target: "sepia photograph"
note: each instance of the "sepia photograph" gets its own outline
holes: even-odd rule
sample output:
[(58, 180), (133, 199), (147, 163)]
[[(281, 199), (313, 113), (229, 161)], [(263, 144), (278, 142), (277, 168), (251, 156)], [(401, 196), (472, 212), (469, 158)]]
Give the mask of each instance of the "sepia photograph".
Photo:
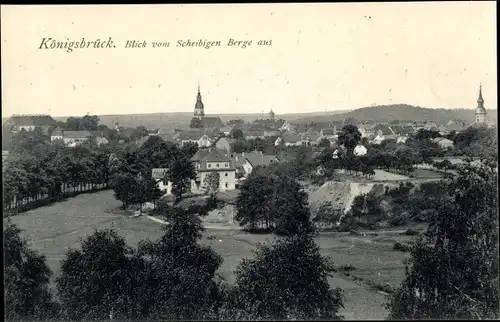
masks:
[(499, 254), (496, 1), (429, 1), (425, 2), (72, 5), (1, 5), (1, 61), (4, 321), (13, 321), (355, 320), (500, 319)]

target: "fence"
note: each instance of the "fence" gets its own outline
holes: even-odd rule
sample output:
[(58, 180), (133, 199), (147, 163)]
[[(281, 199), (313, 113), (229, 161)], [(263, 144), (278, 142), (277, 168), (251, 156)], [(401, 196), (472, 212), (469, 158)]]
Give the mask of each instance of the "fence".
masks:
[(15, 215), (30, 210), (72, 197), (76, 196), (83, 193), (95, 192), (109, 189), (108, 183), (104, 183), (102, 184), (85, 184), (78, 186), (72, 186), (64, 184), (62, 185), (61, 192), (55, 196), (51, 196), (47, 194), (40, 194), (36, 196), (27, 197), (19, 199), (15, 197), (9, 202), (3, 204), (3, 216), (6, 217)]

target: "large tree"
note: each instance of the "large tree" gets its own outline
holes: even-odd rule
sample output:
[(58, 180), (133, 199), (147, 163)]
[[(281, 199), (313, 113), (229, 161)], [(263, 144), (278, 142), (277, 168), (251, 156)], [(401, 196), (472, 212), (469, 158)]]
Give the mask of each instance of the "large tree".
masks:
[(136, 288), (138, 284), (136, 273), (137, 269), (133, 260), (134, 251), (127, 246), (125, 240), (113, 230), (100, 230), (95, 232), (84, 240), (80, 249), (70, 249), (61, 263), (61, 274), (56, 281), (59, 296), (62, 306), (64, 318), (72, 320), (106, 320), (111, 318), (120, 319), (127, 319), (141, 316), (138, 299), (140, 295)]
[(361, 132), (359, 131), (357, 126), (352, 124), (346, 124), (342, 129), (338, 139), (339, 144), (344, 145), (344, 146), (348, 151), (352, 153), (352, 152), (361, 139)]
[(8, 320), (49, 320), (58, 318), (58, 305), (53, 301), (52, 294), (49, 288), (49, 280), (52, 273), (45, 261), (45, 256), (40, 255), (29, 248), (26, 241), (20, 235), (21, 230), (15, 225), (8, 221), (4, 227), (4, 304), (4, 317)]
[(167, 175), (168, 180), (172, 182), (172, 193), (175, 197), (177, 202), (181, 201), (183, 194), (189, 191), (191, 184), (191, 180), (194, 180), (196, 177), (196, 172), (194, 166), (187, 156), (183, 153), (179, 153), (174, 156), (170, 162)]
[(302, 189), (301, 185), (292, 178), (288, 176), (280, 174), (271, 174), (265, 168), (260, 171), (254, 171), (249, 177), (241, 186), (241, 190), (236, 202), (237, 213), (234, 219), (242, 226), (248, 226), (253, 230), (260, 228), (270, 229), (281, 235), (290, 235), (308, 232), (312, 231), (312, 226), (307, 205), (307, 195)]
[(204, 183), (205, 189), (205, 193), (209, 194), (212, 198), (216, 197), (219, 190), (220, 182), (220, 176), (219, 172), (210, 172), (205, 178)]
[(259, 245), (253, 259), (245, 258), (236, 270), (236, 282), (234, 288), (230, 289), (226, 296), (226, 302), (220, 312), (220, 319), (259, 320), (288, 320), (303, 319), (307, 320), (322, 319), (339, 319), (338, 310), (343, 307), (343, 297), (340, 289), (331, 289), (328, 282), (328, 277), (332, 267), (328, 260), (320, 255), (319, 248), (310, 235), (303, 234), (276, 240), (271, 244)]
[(405, 279), (398, 290), (393, 294), (389, 302), (390, 318), (397, 319), (426, 319), (430, 318), (441, 319), (496, 319), (499, 313), (498, 276), (498, 177), (495, 163), (492, 167), (485, 165), (476, 166), (469, 164), (458, 167), (458, 176), (446, 184), (446, 192), (436, 204), (437, 209), (429, 219), (429, 227), (424, 238), (419, 239), (412, 250)]
[(169, 220), (169, 225), (164, 226), (164, 235), (155, 242), (145, 241), (140, 243), (138, 256), (143, 260), (144, 266), (139, 273), (142, 281), (137, 291), (140, 295), (138, 302), (145, 317), (149, 319), (176, 320), (195, 319), (200, 320), (213, 317), (220, 303), (220, 296), (217, 285), (214, 280), (215, 273), (222, 263), (222, 258), (209, 247), (200, 245), (201, 232), (204, 230), (200, 219), (195, 213), (178, 208), (162, 208), (167, 211), (163, 215)]
[(244, 134), (242, 130), (240, 129), (232, 129), (230, 133), (230, 137), (236, 140), (243, 140), (244, 138)]

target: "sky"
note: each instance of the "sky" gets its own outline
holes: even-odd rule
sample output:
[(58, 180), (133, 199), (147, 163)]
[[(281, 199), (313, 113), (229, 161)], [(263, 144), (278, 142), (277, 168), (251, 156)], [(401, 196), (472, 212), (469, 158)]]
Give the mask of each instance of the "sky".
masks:
[[(230, 113), (266, 113), (271, 109), (277, 114), (354, 109), (368, 106), (402, 103), (431, 108), (475, 108), (480, 82), (486, 109), (497, 108), (496, 9), (494, 2), (358, 3), (209, 5), (25, 6), (1, 6), (2, 117), (18, 114), (48, 114), (55, 116), (189, 112), (193, 111), (199, 83), (207, 114)], [(81, 41), (83, 37), (87, 41), (112, 39), (115, 48), (93, 48), (75, 49), (71, 52), (61, 49), (41, 49), (43, 37), (60, 41)], [(178, 39), (221, 41), (221, 47), (176, 47)], [(227, 46), (229, 39), (253, 41), (248, 48)], [(125, 48), (127, 41), (147, 42), (146, 48)], [(153, 42), (170, 42), (170, 47), (153, 48)], [(272, 41), (272, 45), (258, 45), (259, 40)]]

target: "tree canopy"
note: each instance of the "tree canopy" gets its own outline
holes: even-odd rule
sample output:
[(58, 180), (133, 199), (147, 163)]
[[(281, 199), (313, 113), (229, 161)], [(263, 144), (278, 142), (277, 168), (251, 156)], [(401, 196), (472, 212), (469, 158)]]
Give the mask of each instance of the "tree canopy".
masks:
[(443, 319), (455, 318), (464, 319), (496, 319), (499, 313), (498, 280), (498, 178), (495, 164), (492, 168), (486, 165), (477, 166), (469, 164), (458, 168), (458, 177), (450, 179), (446, 186), (446, 192), (436, 204), (437, 209), (429, 219), (429, 227), (424, 238), (419, 239), (413, 248), (407, 268), (406, 277), (400, 287), (392, 296), (388, 305), (391, 319), (426, 319), (430, 318)]
[(331, 289), (327, 279), (332, 269), (331, 263), (319, 254), (319, 248), (314, 242), (311, 236), (304, 234), (281, 238), (270, 244), (260, 244), (253, 258), (243, 259), (236, 271), (236, 280), (234, 288), (230, 289), (226, 296), (226, 301), (221, 311), (221, 319), (227, 318), (239, 320), (256, 320), (341, 319), (338, 310), (343, 307), (343, 295), (340, 289)]

